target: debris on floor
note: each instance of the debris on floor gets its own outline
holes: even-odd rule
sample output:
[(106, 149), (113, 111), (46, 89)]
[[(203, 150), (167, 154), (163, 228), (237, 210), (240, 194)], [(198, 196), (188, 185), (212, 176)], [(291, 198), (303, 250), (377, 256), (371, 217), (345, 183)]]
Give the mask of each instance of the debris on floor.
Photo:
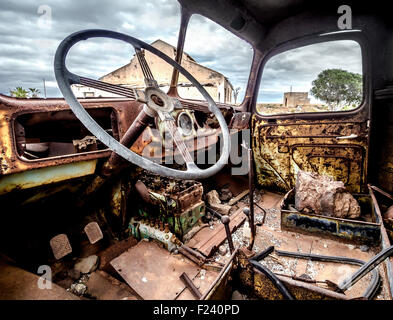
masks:
[(309, 213), (313, 213), (321, 215), (330, 216), (341, 218), (356, 218), (360, 216), (360, 206), (354, 197), (346, 190), (343, 181), (336, 181), (329, 177), (299, 170), (297, 175), (295, 189), (295, 206), (297, 210)]
[(250, 239), (251, 237), (251, 229), (249, 224), (248, 221), (246, 221), (243, 227), (243, 237), (247, 239)]
[(76, 272), (79, 272), (83, 274), (91, 273), (92, 272), (97, 268), (99, 260), (98, 256), (94, 255), (91, 255), (91, 256), (84, 258), (78, 260), (75, 264), (74, 268)]
[(240, 292), (236, 290), (237, 291), (233, 291), (232, 295), (231, 300), (245, 300), (245, 299), (244, 295), (240, 293)]
[(235, 197), (231, 199), (227, 204), (231, 206), (235, 204), (243, 198), (249, 193), (249, 190), (246, 190), (244, 191)]
[(222, 245), (221, 245), (218, 250), (219, 254), (223, 256), (226, 255), (227, 251), (228, 253), (228, 248), (226, 246)]
[(229, 187), (224, 187), (220, 190), (219, 197), (221, 201), (226, 202), (230, 200), (233, 196), (233, 194), (230, 189)]
[(78, 296), (82, 296), (86, 293), (87, 289), (86, 283), (88, 282), (90, 274), (86, 274), (82, 276), (81, 277), (78, 281), (77, 281), (71, 284), (70, 288), (69, 288), (66, 290)]
[(127, 285), (112, 277), (104, 271), (97, 270), (91, 274), (86, 284), (87, 288), (87, 294), (91, 297), (95, 299), (104, 300), (139, 300), (134, 291)]
[[(88, 253), (78, 248), (78, 258), (56, 260), (57, 264), (69, 263), (69, 269), (58, 269), (63, 275), (56, 283), (82, 299), (118, 300), (155, 299), (197, 299), (199, 295), (203, 295), (214, 282), (223, 266), (230, 261), (231, 252), (220, 214), (230, 221), (231, 239), (235, 248), (244, 248), (250, 246), (251, 236), (250, 221), (243, 212), (244, 207), (250, 207), (250, 196), (248, 190), (239, 190), (235, 194), (228, 185), (211, 188), (204, 198), (210, 207), (220, 213), (209, 210), (188, 228), (182, 243), (202, 256), (205, 260), (201, 265), (181, 254), (180, 249), (169, 251), (164, 248), (162, 243), (149, 236), (138, 242), (132, 232), (125, 233), (129, 237), (119, 242), (116, 238), (107, 243), (101, 240), (103, 235), (97, 222), (89, 223), (84, 230), (89, 242), (85, 236), (83, 242), (103, 244), (97, 251)], [(324, 239), (318, 243), (317, 237), (306, 236), (281, 229), (281, 219), (280, 204), (284, 196), (256, 189), (254, 195), (254, 220), (257, 232), (252, 251), (257, 254), (271, 246), (277, 249), (294, 252), (326, 254), (346, 252), (348, 256), (353, 256), (361, 259), (365, 256), (371, 255), (374, 249), (365, 245), (357, 246), (347, 243), (340, 244), (340, 251), (336, 242)], [(302, 172), (296, 186), (299, 192), (308, 192), (307, 196), (296, 198), (296, 206), (300, 202), (305, 209), (320, 214), (325, 214), (331, 209), (333, 213), (342, 217), (352, 217), (354, 213), (352, 209), (347, 207), (353, 205), (350, 194), (337, 183), (329, 178)], [(283, 257), (274, 252), (258, 262), (277, 275), (326, 287), (320, 284), (326, 280), (339, 283), (338, 275), (344, 278), (353, 272), (353, 266), (341, 265), (332, 266), (327, 263), (297, 258)], [(144, 181), (149, 189), (165, 187), (165, 192), (172, 197), (175, 192), (184, 192), (181, 205), (187, 207), (197, 198), (201, 200), (203, 190), (202, 185), (186, 181), (177, 186), (164, 179), (156, 179), (146, 175)], [(228, 293), (231, 300), (248, 300), (253, 298), (240, 288), (232, 288)], [(368, 283), (370, 277), (366, 277), (347, 292), (350, 296), (356, 297)], [(332, 199), (333, 203), (330, 207), (325, 202)], [(192, 195), (185, 195), (190, 190), (194, 191)], [(386, 293), (380, 293), (378, 297), (383, 297)], [(315, 180), (323, 181), (318, 185)], [(315, 211), (310, 205), (321, 211)]]
[(87, 289), (86, 285), (85, 285), (81, 283), (76, 283), (71, 285), (70, 291), (75, 294), (80, 296), (81, 295), (85, 294), (85, 293)]
[(206, 195), (207, 202), (211, 208), (217, 211), (221, 214), (226, 215), (228, 215), (232, 207), (229, 205), (222, 204), (219, 196), (217, 191), (215, 190), (209, 191)]

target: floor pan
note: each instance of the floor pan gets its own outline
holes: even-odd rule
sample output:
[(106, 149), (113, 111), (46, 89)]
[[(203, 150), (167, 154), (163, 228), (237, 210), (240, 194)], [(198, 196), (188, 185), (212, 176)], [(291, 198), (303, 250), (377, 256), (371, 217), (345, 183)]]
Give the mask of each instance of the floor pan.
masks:
[(195, 299), (189, 290), (184, 288), (185, 286), (179, 276), (184, 272), (188, 275), (202, 294), (206, 292), (217, 277), (219, 273), (215, 271), (202, 269), (194, 263), (179, 254), (175, 255), (170, 253), (159, 245), (153, 241), (140, 241), (138, 244), (111, 261), (111, 264), (114, 268), (134, 291), (144, 299), (148, 300), (152, 299), (169, 300), (177, 299), (181, 300), (185, 299), (190, 300)]

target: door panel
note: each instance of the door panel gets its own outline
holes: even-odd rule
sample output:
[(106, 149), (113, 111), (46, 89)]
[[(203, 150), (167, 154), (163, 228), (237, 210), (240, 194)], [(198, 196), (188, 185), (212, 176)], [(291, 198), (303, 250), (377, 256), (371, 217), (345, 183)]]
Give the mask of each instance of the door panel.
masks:
[(348, 117), (344, 120), (329, 119), (323, 120), (309, 120), (287, 119), (268, 120), (254, 114), (253, 119), (253, 140), (254, 158), (256, 165), (257, 182), (263, 187), (285, 192), (294, 187), (296, 174), (299, 169), (330, 176), (337, 180), (343, 181), (349, 191), (358, 193), (366, 191), (366, 180), (368, 132), (367, 121), (361, 120), (359, 116)]

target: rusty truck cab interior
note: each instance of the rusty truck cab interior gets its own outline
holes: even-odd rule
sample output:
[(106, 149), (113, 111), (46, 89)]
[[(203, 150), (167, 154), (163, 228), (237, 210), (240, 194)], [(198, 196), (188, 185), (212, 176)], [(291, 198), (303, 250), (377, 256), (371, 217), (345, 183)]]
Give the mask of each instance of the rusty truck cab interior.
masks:
[[(392, 60), (392, 22), (383, 5), (370, 7), (348, 0), (344, 12), (337, 9), (343, 4), (336, 1), (238, 1), (178, 0), (179, 28), (176, 48), (159, 41), (149, 45), (135, 35), (97, 29), (74, 32), (61, 42), (53, 56), (56, 81), (63, 97), (24, 99), (0, 95), (0, 197), (2, 220), (0, 227), (0, 299), (148, 299), (182, 300), (187, 299), (335, 299), (392, 299), (393, 261), (390, 257), (393, 228)], [(233, 98), (235, 89), (225, 75), (214, 71), (212, 66), (201, 67), (187, 52), (198, 39), (198, 30), (192, 34), (193, 19), (198, 19), (233, 37), (249, 67), (243, 69), (244, 88)], [(95, 38), (106, 38), (133, 47), (135, 54), (129, 65), (97, 80), (67, 69), (67, 57), (82, 40), (86, 46)], [(339, 97), (352, 93), (352, 98), (323, 99), (317, 85), (329, 71), (347, 82)], [(227, 53), (223, 47), (219, 59), (227, 61), (228, 70), (245, 67)], [(145, 86), (123, 85), (125, 79), (138, 78)], [(345, 12), (351, 11), (351, 21), (339, 19)], [(209, 53), (209, 46), (221, 44), (199, 43)], [(164, 80), (164, 70), (171, 70)]]

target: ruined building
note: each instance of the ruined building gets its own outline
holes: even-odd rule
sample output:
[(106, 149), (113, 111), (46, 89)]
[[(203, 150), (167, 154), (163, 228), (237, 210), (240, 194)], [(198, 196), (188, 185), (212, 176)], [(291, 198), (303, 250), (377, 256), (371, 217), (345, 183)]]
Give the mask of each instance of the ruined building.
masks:
[[(198, 64), (188, 53), (183, 53), (183, 57), (182, 66), (192, 74), (204, 87), (215, 101), (225, 103), (232, 103), (233, 87), (229, 80), (223, 74)], [(136, 88), (145, 88), (143, 74), (135, 54), (130, 62), (126, 65), (103, 76), (99, 80), (109, 83)], [(173, 69), (171, 66), (158, 57), (151, 53), (146, 51), (145, 56), (147, 62), (151, 70), (161, 89), (165, 92), (169, 89)], [(199, 92), (183, 75), (180, 75), (178, 86), (178, 92), (181, 98), (196, 99), (204, 99)], [(117, 97), (113, 94), (81, 85), (73, 85), (73, 91), (77, 98), (102, 97)], [(161, 40), (156, 40), (151, 45), (160, 50), (171, 58), (175, 59), (176, 53), (176, 48), (169, 44)]]
[(308, 105), (310, 104), (310, 100), (308, 97), (308, 92), (286, 92), (285, 94), (284, 92), (283, 106), (286, 107), (296, 107), (300, 105)]

